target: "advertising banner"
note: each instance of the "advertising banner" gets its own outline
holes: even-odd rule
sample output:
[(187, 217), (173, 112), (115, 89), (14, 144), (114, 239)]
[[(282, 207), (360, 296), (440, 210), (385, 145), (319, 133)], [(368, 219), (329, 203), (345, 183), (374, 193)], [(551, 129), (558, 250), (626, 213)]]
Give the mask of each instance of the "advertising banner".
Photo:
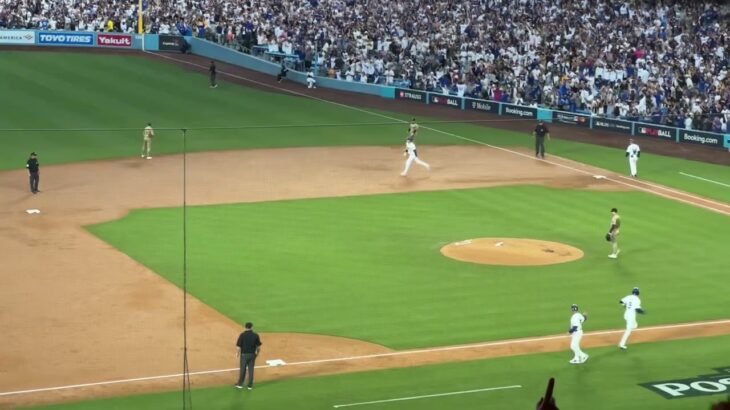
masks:
[(493, 101), (489, 101), (476, 99), (466, 98), (465, 101), (465, 109), (486, 112), (494, 114), (499, 114), (499, 103)]
[(35, 44), (35, 32), (31, 31), (15, 30), (0, 30), (0, 44)]
[(681, 129), (679, 133), (679, 141), (684, 142), (722, 148), (724, 144), (723, 143), (723, 135), (714, 133), (689, 130)]
[(713, 395), (720, 394), (726, 394), (730, 389), (730, 367), (716, 368), (716, 373), (678, 379), (651, 382), (641, 383), (639, 385), (648, 389), (666, 399), (678, 399)]
[(433, 104), (446, 106), (458, 109), (462, 109), (461, 108), (462, 97), (456, 97), (445, 95), (435, 94), (431, 93), (429, 96), (429, 103)]
[(133, 39), (131, 35), (119, 34), (103, 34), (101, 33), (97, 35), (97, 45), (104, 47), (112, 47), (131, 48), (133, 44)]
[(503, 104), (502, 115), (514, 116), (527, 119), (537, 119), (537, 109), (532, 107), (528, 107), (510, 104)]
[(611, 119), (601, 118), (593, 118), (593, 129), (602, 129), (625, 134), (630, 135), (632, 134), (632, 122), (628, 121)]
[(646, 136), (668, 140), (675, 140), (676, 128), (657, 125), (651, 124), (639, 123), (635, 123), (634, 135), (639, 136)]
[(396, 89), (396, 99), (403, 99), (422, 102), (426, 103), (426, 93), (421, 91), (412, 90), (406, 89)]
[(553, 111), (552, 115), (552, 119), (554, 123), (559, 123), (579, 126), (582, 127), (590, 127), (590, 117), (586, 115), (572, 113), (566, 112)]
[(75, 33), (53, 32), (40, 32), (38, 35), (38, 44), (58, 45), (81, 46), (94, 46), (94, 37), (93, 33)]
[(180, 36), (166, 35), (159, 35), (159, 51), (175, 51), (179, 52), (182, 48), (183, 43), (184, 39)]

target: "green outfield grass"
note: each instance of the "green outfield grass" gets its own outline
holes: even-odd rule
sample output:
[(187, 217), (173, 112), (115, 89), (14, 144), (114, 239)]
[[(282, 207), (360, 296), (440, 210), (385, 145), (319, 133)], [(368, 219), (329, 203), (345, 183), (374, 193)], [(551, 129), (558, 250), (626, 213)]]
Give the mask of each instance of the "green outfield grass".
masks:
[[(682, 379), (715, 373), (713, 369), (728, 366), (727, 347), (730, 343), (730, 336), (633, 345), (630, 351), (624, 352), (614, 348), (588, 349), (591, 359), (583, 365), (573, 367), (567, 363), (571, 353), (567, 352), (523, 356), (333, 376), (296, 379), (259, 383), (253, 391), (237, 390), (230, 386), (192, 390), (193, 405), (210, 410), (242, 408), (253, 410), (331, 409), (337, 405), (518, 385), (522, 388), (348, 407), (371, 410), (421, 410), (452, 409), (471, 410), (494, 409), (532, 409), (543, 394), (548, 377), (556, 377), (555, 398), (560, 409), (634, 409), (651, 410), (708, 409), (711, 404), (724, 398), (723, 394), (668, 400), (638, 384)], [(177, 392), (108, 399), (43, 407), (37, 409), (70, 410), (108, 410), (117, 409), (160, 410), (180, 408), (181, 394)]]
[[(620, 328), (624, 324), (618, 300), (639, 285), (649, 314), (641, 319), (643, 325), (726, 317), (726, 303), (697, 303), (702, 300), (723, 300), (727, 294), (727, 265), (722, 261), (730, 218), (640, 192), (597, 192), (552, 189), (529, 186), (193, 207), (187, 209), (188, 224), (189, 292), (240, 323), (254, 317), (261, 330), (320, 333), (362, 339), (401, 349), (564, 332), (570, 304), (577, 303), (592, 313), (589, 329)], [(121, 220), (90, 227), (90, 231), (179, 286), (182, 268), (181, 209), (136, 210)], [(438, 250), (445, 244), (473, 237), (531, 237), (567, 243), (585, 251), (585, 258), (574, 262), (540, 267), (505, 267), (468, 264), (443, 257)], [(616, 262), (607, 258), (610, 249), (604, 238), (613, 205), (623, 212), (622, 255)]]
[[(158, 130), (154, 148), (154, 155), (183, 152), (180, 128), (254, 126), (275, 125), (269, 128), (191, 130), (188, 134), (187, 150), (194, 151), (270, 147), (348, 145), (392, 145), (401, 143), (405, 128), (404, 124), (344, 126), (310, 126), (314, 124), (369, 124), (393, 121), (384, 117), (322, 102), (255, 90), (224, 82), (217, 90), (208, 89), (205, 76), (189, 72), (162, 62), (134, 55), (118, 56), (70, 53), (3, 52), (0, 74), (5, 80), (5, 95), (11, 96), (13, 103), (4, 105), (4, 114), (0, 119), (0, 129), (79, 129), (75, 131), (1, 131), (0, 170), (23, 167), (29, 151), (38, 151), (44, 165), (88, 160), (137, 156), (141, 143), (141, 129), (150, 120)], [(681, 176), (679, 171), (730, 184), (730, 167), (658, 156), (645, 151), (639, 166), (641, 178), (730, 202), (730, 188)], [(549, 154), (554, 154), (627, 174), (627, 165), (621, 150), (555, 139), (548, 146)], [(431, 127), (490, 144), (503, 146), (530, 145), (531, 139), (524, 134), (465, 124), (435, 124)], [(470, 143), (455, 137), (424, 128), (419, 139), (421, 144), (451, 144)], [(393, 118), (408, 119), (408, 115), (378, 112)], [(125, 128), (117, 131), (83, 131), (83, 129), (104, 129)], [(419, 118), (424, 123), (432, 120), (427, 118)], [(718, 156), (728, 154), (718, 149)], [(309, 127), (280, 127), (293, 125)]]

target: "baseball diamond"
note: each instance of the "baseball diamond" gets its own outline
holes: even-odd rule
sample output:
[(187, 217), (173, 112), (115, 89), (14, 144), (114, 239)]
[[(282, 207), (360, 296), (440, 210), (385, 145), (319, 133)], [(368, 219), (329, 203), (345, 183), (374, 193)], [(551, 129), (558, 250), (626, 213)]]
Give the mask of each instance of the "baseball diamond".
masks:
[[(200, 56), (88, 50), (42, 52), (2, 49), (0, 71), (13, 102), (0, 118), (0, 281), (0, 326), (6, 341), (0, 345), (0, 408), (93, 409), (180, 409), (184, 352), (188, 360), (194, 408), (309, 409), (357, 407), (411, 409), (534, 408), (550, 376), (556, 379), (554, 395), (559, 408), (705, 408), (723, 396), (706, 391), (671, 399), (645, 386), (673, 380), (689, 380), (726, 366), (730, 327), (725, 249), (730, 228), (730, 191), (723, 185), (683, 176), (680, 172), (716, 181), (730, 181), (726, 157), (701, 162), (703, 155), (727, 155), (723, 151), (642, 138), (640, 175), (626, 168), (627, 136), (550, 123), (549, 156), (534, 158), (534, 120), (452, 109), (300, 85), (216, 62), (216, 87), (210, 87), (210, 60)], [(235, 341), (249, 320), (262, 338), (253, 389), (234, 389), (239, 372)], [(611, 208), (621, 209), (621, 257), (607, 259), (606, 226)], [(43, 176), (39, 193), (29, 192), (26, 164), (30, 152), (37, 153)], [(402, 176), (405, 160), (424, 157), (429, 163)], [(634, 311), (640, 287), (643, 313), (637, 326)]]

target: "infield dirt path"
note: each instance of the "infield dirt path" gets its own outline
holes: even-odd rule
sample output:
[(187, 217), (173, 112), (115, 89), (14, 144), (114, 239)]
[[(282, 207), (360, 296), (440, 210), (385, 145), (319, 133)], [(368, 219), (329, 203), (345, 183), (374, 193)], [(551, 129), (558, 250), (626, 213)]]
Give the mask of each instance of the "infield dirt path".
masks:
[[(182, 205), (182, 156), (162, 156), (149, 161), (136, 158), (42, 167), (41, 194), (29, 194), (25, 170), (0, 172), (0, 282), (0, 407), (6, 407), (179, 388), (179, 377), (17, 394), (2, 394), (8, 392), (179, 373), (182, 363), (182, 290), (83, 229), (85, 225), (121, 218), (132, 209)], [(549, 163), (491, 148), (474, 146), (423, 147), (423, 154), (434, 167), (430, 174), (416, 168), (408, 179), (398, 176), (402, 164), (401, 147), (361, 147), (278, 149), (188, 154), (187, 202), (191, 205), (230, 203), (525, 184), (604, 190), (632, 189), (630, 185), (592, 178), (591, 172), (603, 172), (582, 166), (586, 173), (575, 172), (575, 164), (553, 158)], [(316, 361), (308, 364), (262, 369), (256, 378), (263, 379), (336, 373), (566, 349), (567, 338), (559, 336), (526, 341), (480, 345), (428, 352), (392, 352), (385, 347), (354, 340), (327, 336), (280, 333), (262, 333), (266, 346), (258, 364), (277, 357), (288, 362)], [(241, 326), (191, 296), (188, 307), (190, 371), (237, 368), (233, 345)], [(637, 342), (730, 333), (730, 323), (717, 323), (686, 330), (680, 327), (638, 333)], [(194, 377), (195, 386), (232, 383), (235, 376), (230, 371)], [(613, 344), (614, 336), (587, 336), (586, 346)], [(361, 357), (348, 360), (315, 362), (326, 358)], [(25, 209), (41, 209), (41, 214), (27, 215)], [(572, 168), (558, 166), (559, 161)]]

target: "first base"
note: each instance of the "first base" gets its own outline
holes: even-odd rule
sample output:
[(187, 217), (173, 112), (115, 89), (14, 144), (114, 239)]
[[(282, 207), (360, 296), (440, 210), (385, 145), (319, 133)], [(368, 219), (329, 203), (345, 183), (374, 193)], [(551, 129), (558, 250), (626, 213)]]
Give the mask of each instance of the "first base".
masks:
[(284, 360), (278, 359), (274, 359), (272, 360), (268, 360), (266, 361), (267, 365), (272, 366), (270, 367), (282, 366), (286, 364)]
[(25, 212), (29, 214), (39, 214), (40, 212), (40, 210), (36, 209), (27, 209)]

